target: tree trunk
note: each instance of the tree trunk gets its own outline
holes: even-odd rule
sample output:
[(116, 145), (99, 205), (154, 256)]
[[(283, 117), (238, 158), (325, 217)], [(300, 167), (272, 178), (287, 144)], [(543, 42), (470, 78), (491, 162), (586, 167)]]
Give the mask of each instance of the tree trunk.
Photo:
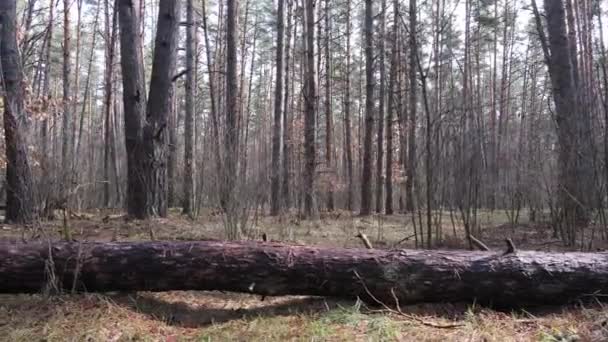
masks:
[(388, 105), (387, 116), (387, 151), (386, 174), (386, 188), (385, 211), (387, 215), (391, 215), (394, 213), (393, 206), (393, 193), (392, 180), (393, 176), (392, 172), (393, 158), (393, 113), (395, 109), (395, 97), (399, 95), (396, 92), (396, 86), (399, 69), (398, 50), (399, 46), (397, 40), (399, 20), (399, 0), (393, 0), (393, 25), (391, 39), (391, 65), (389, 79)]
[(135, 2), (119, 1), (119, 14), (121, 42), (121, 60), (123, 75), (123, 96), (125, 116), (125, 131), (128, 160), (128, 214), (138, 218), (144, 218), (157, 215), (166, 217), (167, 211), (166, 167), (167, 131), (167, 118), (171, 101), (169, 97), (176, 57), (179, 16), (179, 0), (169, 0), (160, 2), (150, 87), (149, 101), (146, 105), (142, 51), (139, 30), (139, 20)]
[(218, 173), (218, 176), (222, 174), (222, 163), (220, 151), (219, 122), (218, 124), (218, 104), (215, 85), (216, 74), (211, 71), (213, 71), (212, 64), (211, 51), (207, 21), (206, 4), (206, 0), (201, 0), (202, 22), (202, 27), (204, 35), (207, 67), (210, 103), (210, 109), (212, 121), (212, 132), (214, 140), (213, 149), (216, 161), (216, 169)]
[[(407, 76), (408, 74), (408, 64), (405, 57), (403, 59), (402, 56), (407, 56), (407, 50), (408, 44), (402, 41), (397, 52), (398, 54), (397, 58), (400, 60), (400, 67), (397, 79), (397, 110), (399, 126), (399, 156), (400, 176), (404, 179), (407, 169), (407, 122), (409, 117), (408, 112), (408, 102), (404, 95), (407, 94), (408, 88)], [(399, 183), (399, 212), (405, 212), (405, 203), (406, 195), (403, 179)]]
[(314, 53), (314, 27), (315, 23), (314, 6), (314, 0), (306, 0), (306, 28), (305, 32), (306, 42), (306, 89), (304, 97), (305, 106), (304, 125), (304, 157), (305, 161), (303, 178), (304, 204), (304, 215), (309, 218), (312, 217), (313, 211), (314, 180), (316, 167), (315, 124), (316, 118), (315, 114), (316, 92)]
[[(40, 180), (40, 196), (42, 208), (40, 213), (48, 218), (50, 209), (50, 198), (53, 194), (53, 169), (51, 166), (52, 157), (50, 157), (49, 148), (50, 144), (49, 137), (49, 117), (52, 115), (48, 115), (43, 118), (41, 126), (41, 171), (47, 175)], [(51, 68), (51, 55), (54, 27), (54, 18), (55, 1), (51, 0), (49, 6), (49, 14), (48, 19), (49, 23), (46, 36), (46, 41), (44, 62), (45, 66), (44, 69), (43, 98), (47, 103), (51, 98), (51, 86), (50, 82)], [(48, 103), (45, 108), (49, 110)]]
[[(247, 146), (244, 139), (248, 129), (245, 118), (248, 114), (245, 112), (246, 106), (244, 90), (245, 92), (245, 72), (247, 61), (248, 49), (247, 38), (249, 31), (249, 23), (250, 7), (251, 0), (246, 0), (240, 9), (244, 11), (242, 18), (242, 25), (241, 30), (242, 34), (240, 40), (240, 64), (238, 70), (240, 70), (239, 81), (239, 88), (238, 97), (240, 100), (238, 106), (237, 125), (238, 139), (239, 143), (237, 147), (237, 154), (239, 155), (240, 165), (244, 165), (247, 157)], [(243, 185), (247, 183), (246, 176), (246, 169), (240, 168), (237, 172)], [(257, 17), (256, 15), (254, 26), (257, 26)], [(256, 52), (252, 52), (252, 60), (255, 53)], [(250, 93), (247, 93), (248, 98)]]
[(237, 52), (236, 48), (237, 42), (236, 36), (237, 22), (237, 10), (238, 4), (237, 0), (227, 0), (226, 31), (226, 96), (225, 121), (226, 125), (224, 134), (225, 154), (224, 152), (225, 168), (223, 171), (223, 189), (221, 195), (222, 206), (225, 211), (230, 229), (228, 236), (229, 239), (237, 239), (240, 234), (236, 221), (237, 217), (237, 199), (235, 191), (237, 174), (236, 170), (238, 158), (237, 156), (238, 136), (237, 122), (238, 104), (237, 57)]
[[(167, 199), (168, 207), (171, 208), (177, 206), (176, 201), (176, 175), (178, 144), (178, 138), (177, 134), (179, 121), (179, 115), (177, 112), (179, 108), (178, 102), (175, 97), (176, 95), (175, 83), (171, 88), (170, 93), (171, 104), (170, 105), (170, 110), (168, 114), (168, 144), (167, 167)], [(196, 189), (192, 189), (192, 191), (196, 191)], [(195, 147), (196, 143), (194, 143)]]
[[(583, 116), (577, 108), (577, 91), (575, 85), (577, 77), (575, 73), (577, 69), (571, 58), (571, 42), (568, 38), (566, 28), (564, 3), (560, 0), (545, 0), (545, 10), (547, 19), (548, 41), (551, 54), (549, 60), (549, 72), (553, 89), (553, 95), (555, 106), (559, 147), (558, 164), (559, 171), (558, 180), (558, 188), (560, 205), (562, 209), (562, 223), (569, 228), (589, 223), (586, 190), (583, 184), (587, 181), (583, 175), (587, 174), (590, 161), (586, 160), (583, 132)], [(574, 234), (570, 234), (569, 243), (574, 245)]]
[(66, 201), (67, 204), (69, 191), (71, 187), (71, 175), (70, 173), (72, 160), (70, 155), (71, 137), (71, 112), (72, 106), (71, 83), (70, 79), (72, 71), (71, 64), (71, 41), (70, 18), (70, 12), (71, 0), (64, 0), (64, 18), (63, 57), (63, 105), (62, 128), (61, 168), (60, 201)]
[[(504, 19), (503, 35), (502, 39), (503, 43), (501, 69), (502, 69), (501, 76), (499, 99), (499, 104), (498, 129), (494, 147), (494, 153), (495, 162), (493, 171), (494, 173), (491, 180), (494, 189), (499, 189), (503, 188), (503, 177), (501, 174), (503, 160), (504, 160), (503, 144), (507, 131), (508, 120), (510, 113), (510, 103), (509, 94), (511, 85), (510, 84), (509, 56), (511, 50), (509, 38), (509, 3), (505, 0), (503, 14), (502, 18)], [(494, 199), (494, 207), (500, 209), (504, 208), (504, 203), (495, 203), (500, 200), (502, 196), (497, 197), (495, 194)]]
[(410, 85), (409, 94), (409, 118), (407, 127), (409, 131), (408, 134), (408, 158), (406, 173), (406, 212), (413, 212), (414, 208), (414, 181), (416, 165), (416, 142), (415, 138), (416, 132), (416, 119), (417, 99), (416, 95), (417, 83), (416, 79), (417, 71), (417, 56), (418, 52), (417, 47), (417, 18), (416, 0), (410, 0), (409, 13), (409, 81)]
[(110, 10), (110, 0), (105, 0), (104, 10), (105, 22), (105, 38), (107, 41), (106, 45), (105, 58), (104, 83), (104, 98), (103, 102), (104, 118), (104, 134), (105, 138), (104, 151), (104, 198), (103, 203), (106, 208), (110, 208), (110, 156), (111, 152), (110, 147), (111, 132), (112, 128), (111, 123), (111, 111), (113, 100), (113, 78), (115, 50), (117, 34), (117, 9)]
[(196, 51), (196, 47), (194, 39), (196, 32), (196, 24), (194, 20), (194, 15), (193, 0), (187, 0), (187, 19), (186, 52), (186, 72), (187, 70), (185, 89), (185, 103), (186, 107), (185, 111), (184, 154), (184, 180), (183, 185), (184, 189), (183, 210), (183, 214), (193, 217), (195, 205), (194, 200), (194, 164), (193, 160), (194, 152), (194, 111), (195, 89), (195, 67), (194, 58)]
[[(291, 42), (290, 38), (293, 29), (294, 33), (294, 45), (297, 38), (294, 27), (293, 22), (293, 2), (289, 0), (287, 14), (287, 37), (285, 49), (284, 95), (283, 124), (283, 159), (282, 172), (281, 195), (285, 211), (289, 211), (291, 204), (289, 186), (290, 182), (291, 146), (291, 122), (294, 115), (293, 113), (294, 107), (290, 96), (291, 92), (290, 81), (292, 84), (295, 77), (290, 77), (290, 72), (295, 73), (295, 66), (290, 70), (291, 50)], [(295, 57), (292, 62), (295, 64)]]
[[(498, 58), (498, 37), (499, 25), (495, 24), (493, 30), (493, 51), (492, 55), (493, 61), (491, 75), (492, 88), (491, 91), (491, 106), (489, 118), (489, 130), (489, 153), (488, 160), (490, 177), (489, 178), (489, 185), (488, 189), (489, 193), (488, 200), (488, 205), (489, 209), (494, 210), (496, 207), (496, 197), (498, 177), (498, 160), (496, 152), (497, 124), (496, 126), (498, 82), (498, 66), (497, 62)], [(498, 23), (500, 19), (498, 13), (498, 0), (494, 4), (494, 20)]]
[(365, 43), (365, 64), (366, 86), (365, 115), (365, 132), (363, 158), (363, 163), (361, 185), (361, 202), (360, 215), (369, 215), (371, 212), (371, 200), (372, 194), (371, 190), (372, 168), (372, 141), (374, 118), (373, 119), (374, 103), (374, 91), (375, 85), (373, 65), (373, 2), (370, 0), (365, 0), (365, 16), (364, 29)]
[[(119, 156), (117, 152), (117, 137), (120, 135), (121, 129), (124, 135), (124, 126), (121, 128), (119, 118), (120, 112), (120, 102), (117, 96), (114, 96), (113, 101), (114, 109), (110, 118), (110, 151), (114, 176), (114, 180), (116, 199), (117, 204), (123, 204), (123, 194), (126, 189), (123, 188), (122, 181), (122, 174), (120, 171), (120, 163)], [(114, 84), (113, 94), (117, 93), (118, 84)], [(124, 117), (124, 112), (122, 114)]]
[(330, 34), (330, 18), (331, 20), (329, 0), (325, 0), (325, 28), (324, 26), (325, 34), (324, 40), (325, 50), (325, 93), (326, 135), (326, 153), (325, 158), (327, 170), (330, 176), (330, 181), (327, 185), (327, 211), (333, 211), (335, 206), (334, 201), (333, 180), (334, 170), (332, 158), (333, 158), (333, 124), (331, 83), (332, 73), (330, 42), (331, 39)]
[(139, 30), (139, 10), (136, 2), (117, 1), (118, 6), (120, 29), (120, 49), (122, 72), (124, 116), (125, 126), (125, 137), (127, 157), (127, 167), (128, 171), (127, 180), (127, 213), (131, 216), (142, 219), (149, 216), (148, 207), (148, 196), (144, 174), (145, 167), (143, 139), (143, 121), (145, 117), (145, 108), (146, 100), (144, 86), (143, 58)]
[(253, 26), (253, 37), (249, 75), (249, 80), (247, 88), (247, 102), (245, 106), (245, 121), (243, 129), (244, 133), (243, 142), (242, 164), (240, 168), (240, 173), (241, 181), (246, 185), (249, 153), (248, 149), (250, 133), (250, 129), (252, 118), (252, 112), (251, 107), (254, 79), (254, 72), (257, 66), (256, 63), (257, 44), (259, 28), (258, 19), (256, 16), (256, 20)]
[[(74, 184), (78, 184), (78, 176), (76, 175), (78, 154), (75, 147), (78, 136), (77, 135), (77, 118), (76, 118), (78, 103), (80, 100), (79, 96), (80, 90), (81, 56), (82, 16), (83, 0), (76, 0), (77, 9), (76, 32), (76, 43), (74, 47), (75, 51), (74, 78), (73, 94), (71, 101), (72, 109), (71, 107), (72, 120), (70, 128), (70, 144), (69, 148), (70, 152), (71, 163), (70, 174), (71, 179)], [(90, 51), (93, 55), (95, 48), (92, 43)], [(92, 28), (93, 32), (97, 32), (97, 28), (95, 23)], [(93, 34), (92, 41), (95, 42), (97, 34)], [(87, 69), (87, 76), (90, 80), (91, 75)], [(86, 98), (83, 97), (82, 102), (86, 104)], [(97, 4), (95, 8), (100, 9), (99, 4)], [(96, 13), (96, 18), (98, 17)]]
[(381, 213), (383, 208), (383, 172), (384, 126), (385, 104), (386, 71), (385, 60), (386, 21), (387, 0), (382, 0), (381, 4), (380, 23), (380, 31), (378, 44), (379, 52), (380, 82), (379, 97), (378, 120), (377, 152), (376, 173), (376, 213)]
[(353, 167), (351, 125), (351, 100), (350, 96), (351, 86), (351, 77), (350, 79), (351, 66), (351, 0), (346, 0), (346, 52), (346, 58), (345, 89), (344, 112), (345, 138), (346, 161), (347, 181), (347, 209), (352, 212), (353, 208), (353, 199), (354, 195), (353, 182)]
[[(504, 306), (563, 303), (590, 294), (600, 294), (608, 291), (608, 256), (603, 253), (572, 253), (518, 252), (507, 254), (488, 252), (397, 250), (390, 251), (315, 247), (248, 242), (192, 241), (188, 242), (56, 243), (0, 244), (0, 293), (35, 293), (53, 286), (60, 288), (91, 292), (124, 291), (219, 290), (268, 295), (313, 295), (352, 298), (359, 297), (373, 304), (377, 304), (370, 294), (387, 305), (423, 302), (474, 302)], [(55, 277), (56, 284), (48, 283), (50, 270)]]
[(144, 130), (145, 166), (145, 179), (147, 183), (148, 198), (151, 202), (151, 214), (163, 217), (167, 216), (167, 173), (166, 169), (168, 137), (168, 130), (167, 125), (171, 102), (170, 93), (176, 60), (181, 0), (163, 0), (159, 4), (158, 24), (157, 28), (149, 94)]
[(277, 37), (275, 86), (274, 103), (274, 118), (272, 144), (272, 167), (270, 171), (271, 175), (271, 185), (270, 212), (271, 216), (275, 216), (279, 214), (280, 207), (279, 203), (281, 166), (281, 118), (282, 114), (283, 68), (283, 52), (284, 30), (284, 0), (278, 0), (277, 23)]
[[(606, 63), (600, 63), (603, 90), (601, 98), (602, 98), (602, 103), (604, 118), (604, 123), (608, 122), (608, 72)], [(608, 124), (604, 124), (603, 143), (604, 153), (603, 157), (604, 163), (604, 180), (605, 184), (608, 184)], [(606, 60), (607, 56), (604, 40), (603, 22), (600, 15), (597, 16), (599, 35), (600, 55), (603, 60)], [(601, 12), (601, 4), (598, 2), (597, 9), (600, 14)]]
[(4, 123), (6, 155), (6, 221), (14, 223), (32, 223), (37, 217), (35, 209), (36, 203), (34, 194), (33, 179), (29, 162), (26, 141), (26, 126), (25, 95), (23, 83), (23, 74), (17, 40), (16, 17), (16, 1), (12, 0), (0, 1), (0, 74), (4, 91)]
[[(90, 51), (88, 57), (88, 65), (86, 71), (85, 87), (82, 101), (77, 134), (76, 131), (76, 120), (74, 120), (73, 141), (72, 148), (74, 152), (74, 159), (72, 167), (74, 175), (78, 174), (82, 175), (80, 168), (80, 162), (78, 162), (81, 158), (81, 149), (84, 131), (85, 114), (87, 109), (87, 105), (91, 103), (90, 99), (92, 78), (93, 76), (93, 66), (96, 62), (95, 53), (97, 46), (97, 34), (94, 34), (92, 39)], [(97, 33), (99, 22), (99, 18), (101, 10), (101, 3), (98, 3), (95, 10), (95, 18), (93, 24), (93, 31)], [(74, 113), (76, 112), (77, 102), (74, 102)], [(92, 110), (88, 113), (92, 116)], [(78, 141), (74, 146), (74, 141)], [(76, 84), (77, 88), (78, 90), (78, 84)]]

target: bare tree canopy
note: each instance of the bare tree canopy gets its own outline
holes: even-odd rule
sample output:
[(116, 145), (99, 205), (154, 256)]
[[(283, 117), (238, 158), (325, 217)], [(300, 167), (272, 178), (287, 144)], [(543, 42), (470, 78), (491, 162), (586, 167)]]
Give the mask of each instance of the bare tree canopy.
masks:
[[(25, 212), (24, 222), (38, 216), (47, 219), (58, 209), (124, 208), (132, 218), (166, 217), (173, 206), (193, 220), (203, 209), (220, 208), (226, 235), (238, 239), (248, 229), (252, 212), (314, 220), (329, 214), (408, 215), (417, 245), (431, 248), (445, 240), (444, 215), (462, 223), (465, 239), (480, 235), (480, 211), (504, 211), (511, 222), (545, 220), (552, 226), (554, 236), (569, 246), (586, 245), (597, 227), (608, 224), (605, 214), (608, 184), (608, 89), (601, 3), (589, 1), (532, 1), (529, 12), (521, 1), (362, 1), (200, 1), (86, 1), (32, 0), (4, 3), (2, 40), (7, 173), (5, 186), (7, 208)], [(17, 220), (13, 212), (6, 219)]]

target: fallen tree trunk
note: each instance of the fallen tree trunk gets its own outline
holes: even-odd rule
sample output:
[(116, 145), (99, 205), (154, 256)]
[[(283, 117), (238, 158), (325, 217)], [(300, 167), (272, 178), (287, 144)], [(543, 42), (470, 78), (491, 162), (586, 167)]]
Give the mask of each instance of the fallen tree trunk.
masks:
[(499, 305), (524, 305), (548, 303), (560, 303), (591, 294), (608, 293), (608, 255), (601, 253), (551, 253), (518, 251), (507, 255), (490, 252), (405, 250), (386, 251), (382, 250), (328, 248), (250, 242), (197, 241), (189, 242), (55, 243), (51, 245), (39, 242), (24, 244), (0, 243), (0, 293), (38, 293), (50, 282), (66, 290), (96, 292), (119, 291), (219, 290), (269, 295), (308, 295), (350, 297), (360, 297), (370, 302), (381, 301), (388, 305), (418, 302), (449, 302), (474, 301)]

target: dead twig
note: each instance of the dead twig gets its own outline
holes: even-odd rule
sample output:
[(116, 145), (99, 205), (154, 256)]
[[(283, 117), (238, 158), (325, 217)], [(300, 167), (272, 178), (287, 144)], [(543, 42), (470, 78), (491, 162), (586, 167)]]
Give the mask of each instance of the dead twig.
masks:
[(362, 240), (363, 243), (367, 249), (373, 249), (373, 247), (371, 243), (366, 235), (360, 232), (354, 237), (356, 237)]
[(415, 237), (415, 234), (413, 234), (411, 235), (406, 237), (402, 239), (395, 244), (395, 246), (398, 246), (404, 242), (407, 241), (412, 238)]
[(52, 243), (49, 238), (47, 241), (48, 247), (48, 257), (45, 261), (45, 272), (46, 280), (43, 292), (45, 297), (49, 297), (53, 295), (59, 294), (61, 291), (55, 271), (55, 266), (53, 258), (53, 248)]
[(470, 239), (472, 243), (476, 247), (480, 250), (485, 251), (490, 251), (490, 248), (484, 243), (483, 242), (472, 235), (469, 235)]

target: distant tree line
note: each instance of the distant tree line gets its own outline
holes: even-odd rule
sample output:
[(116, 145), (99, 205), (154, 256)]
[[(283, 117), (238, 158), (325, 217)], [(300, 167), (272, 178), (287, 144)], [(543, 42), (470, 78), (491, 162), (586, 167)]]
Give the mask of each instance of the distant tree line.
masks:
[(4, 117), (6, 220), (24, 224), (48, 217), (57, 208), (125, 208), (130, 216), (141, 219), (167, 215), (169, 207), (181, 207), (184, 214), (194, 218), (206, 206), (223, 210), (227, 237), (237, 239), (244, 233), (249, 212), (260, 207), (272, 215), (294, 214), (311, 219), (323, 211), (345, 210), (362, 215), (412, 213), (417, 246), (431, 247), (444, 238), (442, 222), (445, 212), (464, 225), (467, 238), (479, 232), (479, 210), (505, 210), (514, 224), (527, 212), (530, 221), (549, 220), (556, 236), (569, 245), (584, 242), (585, 233), (608, 239), (607, 205), (608, 193), (608, 80), (601, 0), (545, 0), (541, 9), (534, 0), (435, 1), (269, 0), (131, 0), (6, 0), (0, 4), (2, 80)]

